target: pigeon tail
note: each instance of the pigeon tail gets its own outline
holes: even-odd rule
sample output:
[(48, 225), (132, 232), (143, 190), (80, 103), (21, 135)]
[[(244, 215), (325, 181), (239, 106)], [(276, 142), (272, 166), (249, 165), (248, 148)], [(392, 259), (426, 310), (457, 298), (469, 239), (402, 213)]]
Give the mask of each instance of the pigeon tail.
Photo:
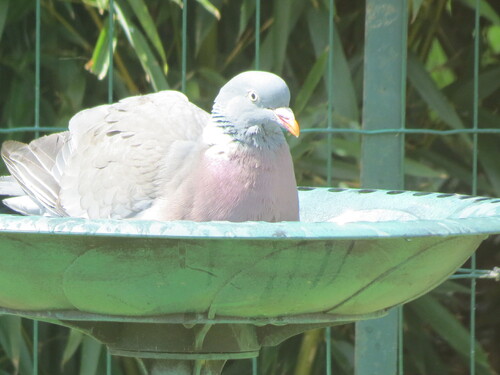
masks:
[(15, 179), (11, 176), (0, 176), (0, 195), (7, 196), (12, 196), (12, 197), (25, 195), (26, 194), (22, 188)]
[[(5, 187), (6, 191), (11, 193), (5, 195), (24, 196), (28, 196), (30, 200), (17, 201), (22, 202), (21, 207), (31, 207), (30, 201), (37, 202), (36, 206), (45, 207), (48, 211), (53, 213), (57, 216), (65, 216), (64, 212), (58, 207), (59, 183), (54, 177), (53, 170), (56, 163), (56, 157), (60, 150), (67, 140), (69, 133), (64, 132), (42, 137), (33, 141), (29, 144), (25, 144), (17, 141), (6, 141), (2, 146), (1, 155), (7, 167), (13, 178), (13, 180), (8, 179)], [(24, 193), (20, 194), (19, 187)], [(10, 206), (15, 207), (15, 203)], [(14, 185), (17, 181), (17, 187)]]

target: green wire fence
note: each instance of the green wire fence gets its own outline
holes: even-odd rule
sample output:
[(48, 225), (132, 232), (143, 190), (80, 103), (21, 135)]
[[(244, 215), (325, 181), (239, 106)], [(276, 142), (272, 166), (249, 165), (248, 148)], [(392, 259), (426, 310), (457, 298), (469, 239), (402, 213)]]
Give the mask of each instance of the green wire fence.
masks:
[[(479, 135), (500, 134), (500, 128), (479, 128), (479, 105), (480, 31), (481, 0), (471, 0), (474, 4), (474, 53), (472, 99), (472, 122), (469, 128), (457, 129), (417, 129), (405, 127), (407, 35), (409, 5), (406, 0), (367, 0), (365, 40), (364, 125), (360, 128), (339, 128), (334, 126), (335, 92), (334, 60), (335, 26), (335, 0), (328, 0), (329, 20), (328, 28), (327, 83), (327, 112), (326, 127), (304, 129), (303, 134), (325, 135), (328, 154), (332, 155), (335, 134), (355, 134), (363, 136), (362, 160), (362, 183), (365, 187), (397, 189), (404, 189), (404, 147), (406, 135), (426, 135), (441, 136), (472, 135), (472, 168), (470, 172), (471, 194), (476, 195), (478, 191), (478, 169)], [(378, 375), (403, 374), (403, 340), (402, 313), (401, 309), (382, 319), (357, 324), (357, 353), (364, 356), (356, 359), (356, 375)], [(35, 16), (36, 42), (35, 46), (34, 125), (0, 129), (0, 133), (32, 132), (36, 138), (43, 132), (61, 131), (65, 128), (40, 126), (41, 84), (41, 46), (43, 42), (43, 32), (41, 28), (41, 0), (35, 0)], [(499, 278), (499, 270), (486, 271), (476, 269), (476, 256), (472, 256), (469, 268), (463, 268), (450, 279), (470, 278), (470, 324), (469, 375), (476, 375), (475, 331), (476, 317), (476, 278)], [(193, 2), (182, 0), (181, 91), (187, 91), (188, 69), (188, 44), (189, 16)], [(109, 31), (108, 103), (114, 101), (114, 65), (113, 61), (115, 26), (114, 1), (109, 0), (108, 11)], [(255, 0), (255, 33), (254, 37), (255, 51), (254, 69), (261, 69), (261, 32), (264, 26), (261, 19), (262, 5), (260, 0)], [(39, 368), (39, 323), (33, 320), (33, 374), (37, 375)], [(332, 330), (326, 328), (324, 338), (326, 347), (325, 370), (327, 375), (332, 375)], [(332, 156), (326, 159), (326, 182), (330, 187), (333, 183), (332, 174), (336, 167)], [(390, 48), (395, 54), (387, 67), (386, 56), (380, 52), (380, 48)], [(381, 350), (375, 339), (382, 333), (389, 341)], [(380, 148), (386, 149), (385, 171), (380, 169)], [(106, 375), (112, 375), (112, 357), (108, 354), (106, 358)], [(259, 360), (252, 360), (252, 374), (259, 374)], [(381, 27), (379, 20), (389, 16), (394, 18)], [(388, 86), (386, 96), (376, 94), (383, 87)]]

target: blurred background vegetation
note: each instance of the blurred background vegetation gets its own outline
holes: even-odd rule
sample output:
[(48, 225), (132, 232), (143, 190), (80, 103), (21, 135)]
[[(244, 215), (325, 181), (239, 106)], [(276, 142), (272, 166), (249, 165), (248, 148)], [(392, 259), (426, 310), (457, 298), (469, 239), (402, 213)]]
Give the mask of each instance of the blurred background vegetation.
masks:
[[(446, 130), (472, 128), (474, 0), (409, 0), (407, 128)], [(108, 0), (41, 0), (41, 85), (40, 126), (64, 128), (73, 114), (82, 109), (107, 102), (108, 43), (109, 39)], [(281, 74), (291, 87), (293, 108), (303, 129), (326, 127), (327, 113), (328, 0), (273, 0), (261, 2), (260, 68)], [(182, 0), (114, 0), (114, 57), (113, 96), (115, 100), (132, 95), (166, 89), (180, 89), (182, 73), (181, 22)], [(187, 96), (208, 111), (219, 87), (236, 73), (253, 68), (255, 59), (255, 0), (188, 0)], [(469, 290), (467, 281), (448, 281), (432, 293), (405, 306), (404, 343), (405, 375), (468, 374), (469, 334), (468, 330)], [(35, 39), (35, 2), (31, 0), (0, 0), (0, 128), (14, 128), (34, 125)], [(473, 141), (471, 135), (406, 135), (406, 189), (470, 193), (472, 188)], [(360, 128), (363, 82), (364, 0), (335, 0), (334, 127), (350, 129)], [(335, 134), (333, 154), (326, 148), (326, 135), (318, 133), (306, 133), (297, 140), (290, 139), (299, 185), (326, 185), (326, 160), (332, 156), (334, 186), (359, 187), (360, 136), (355, 134)], [(40, 324), (40, 374), (105, 374), (105, 351), (100, 344), (74, 331), (47, 324)], [(479, 127), (500, 129), (500, 1), (481, 0), (479, 91)], [(321, 330), (290, 339), (277, 348), (264, 348), (259, 361), (259, 374), (324, 374), (325, 346)], [(477, 300), (477, 374), (500, 374), (500, 285), (491, 281), (479, 281)], [(8, 316), (0, 316), (0, 374), (32, 374), (31, 322)], [(478, 193), (482, 195), (500, 196), (500, 134), (479, 135)], [(353, 326), (334, 327), (332, 336), (333, 374), (353, 374)], [(484, 243), (478, 254), (478, 267), (488, 269), (500, 264), (499, 240), (494, 237)], [(142, 374), (135, 360), (115, 357), (113, 361), (113, 375)], [(250, 361), (228, 363), (223, 374), (251, 374)], [(11, 138), (27, 141), (33, 137), (33, 132), (0, 134), (0, 141)]]

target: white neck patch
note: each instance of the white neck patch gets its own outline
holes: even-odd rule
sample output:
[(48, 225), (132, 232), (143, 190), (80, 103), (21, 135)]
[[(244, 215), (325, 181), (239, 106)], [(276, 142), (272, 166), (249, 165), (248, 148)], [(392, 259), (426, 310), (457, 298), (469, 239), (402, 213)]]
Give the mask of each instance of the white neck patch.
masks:
[(224, 133), (224, 129), (215, 125), (211, 122), (203, 129), (203, 133), (202, 138), (204, 143), (208, 144), (209, 146), (218, 145), (227, 145), (233, 142), (234, 138), (229, 134)]

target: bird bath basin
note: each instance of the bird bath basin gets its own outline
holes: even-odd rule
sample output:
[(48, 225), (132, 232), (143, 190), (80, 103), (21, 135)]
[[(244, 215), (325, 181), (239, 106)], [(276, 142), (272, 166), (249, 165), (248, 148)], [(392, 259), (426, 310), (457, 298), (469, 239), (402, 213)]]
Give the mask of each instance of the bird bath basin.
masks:
[(311, 328), (344, 323), (381, 316), (391, 307), (405, 303), (431, 290), (458, 269), (489, 234), (500, 233), (500, 199), (445, 194), (398, 191), (310, 188), (300, 190), (301, 222), (286, 223), (168, 222), (97, 220), (0, 215), (0, 312), (20, 315), (77, 328), (105, 343), (113, 354), (143, 358), (152, 374), (219, 374), (225, 360), (255, 357), (262, 345), (274, 345), (291, 336)]

